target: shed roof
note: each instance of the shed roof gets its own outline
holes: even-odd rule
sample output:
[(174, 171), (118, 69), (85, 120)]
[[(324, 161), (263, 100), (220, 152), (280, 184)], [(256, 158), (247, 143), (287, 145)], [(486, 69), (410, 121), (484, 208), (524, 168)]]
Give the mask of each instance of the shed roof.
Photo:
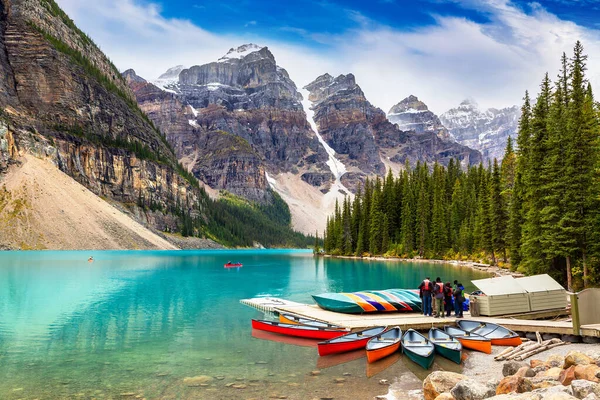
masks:
[(558, 290), (566, 291), (559, 283), (547, 274), (538, 275), (518, 278), (516, 280), (518, 284), (528, 292), (532, 293), (535, 292), (542, 292)]
[(488, 296), (527, 293), (525, 289), (518, 283), (516, 279), (511, 276), (501, 276), (503, 277), (488, 278), (486, 279), (474, 280), (471, 282)]

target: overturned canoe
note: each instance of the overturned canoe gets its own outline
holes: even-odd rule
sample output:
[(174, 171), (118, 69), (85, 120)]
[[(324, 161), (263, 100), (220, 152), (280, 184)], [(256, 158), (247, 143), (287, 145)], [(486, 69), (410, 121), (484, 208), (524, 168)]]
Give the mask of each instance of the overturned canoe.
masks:
[(506, 346), (518, 346), (522, 344), (522, 340), (517, 333), (500, 325), (485, 322), (468, 320), (458, 320), (457, 325), (465, 331), (477, 334), (491, 340), (491, 345)]
[(275, 321), (259, 320), (252, 319), (252, 328), (284, 335), (315, 339), (319, 339), (326, 340), (341, 336), (347, 333), (346, 331), (342, 330), (308, 326), (307, 325), (287, 324), (283, 324)]
[(399, 327), (394, 327), (370, 339), (366, 345), (366, 350), (368, 363), (372, 363), (388, 356), (398, 351), (400, 347), (400, 343), (402, 332)]
[(435, 348), (435, 352), (446, 358), (459, 364), (461, 363), (462, 353), (462, 345), (459, 340), (451, 336), (445, 332), (437, 328), (431, 328), (428, 335), (429, 340), (433, 343)]
[(372, 290), (347, 293), (325, 293), (312, 296), (315, 301), (321, 308), (335, 312), (348, 313), (389, 312), (421, 312), (421, 300), (416, 290), (402, 289), (389, 289), (385, 290)]
[(491, 355), (491, 340), (477, 334), (468, 332), (458, 328), (448, 326), (444, 326), (444, 331), (451, 336), (459, 340), (463, 347), (483, 352)]
[(386, 327), (375, 327), (355, 332), (353, 332), (318, 344), (318, 352), (320, 356), (324, 356), (337, 353), (347, 352), (358, 349), (364, 348), (369, 340), (375, 336), (380, 334), (385, 331)]
[(341, 326), (320, 321), (313, 319), (292, 314), (288, 313), (279, 313), (279, 322), (287, 324), (304, 325), (334, 329), (337, 329), (349, 331), (350, 330)]
[(402, 346), (404, 354), (410, 359), (425, 369), (429, 369), (433, 363), (435, 354), (434, 351), (434, 345), (425, 337), (413, 329), (409, 329), (402, 338)]

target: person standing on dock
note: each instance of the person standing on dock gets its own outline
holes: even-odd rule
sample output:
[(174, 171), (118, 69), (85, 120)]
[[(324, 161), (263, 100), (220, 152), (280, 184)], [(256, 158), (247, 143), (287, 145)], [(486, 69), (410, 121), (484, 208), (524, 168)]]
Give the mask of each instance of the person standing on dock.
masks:
[(460, 318), (464, 317), (463, 316), (463, 305), (464, 299), (463, 292), (464, 288), (461, 283), (458, 283), (456, 288), (454, 292), (455, 308), (455, 317)]
[(436, 313), (435, 318), (440, 318), (443, 316), (444, 294), (444, 285), (440, 277), (436, 277), (436, 282), (434, 288), (435, 305)]
[(422, 305), (423, 315), (432, 316), (432, 301), (433, 285), (428, 276), (423, 281), (418, 288), (420, 291), (420, 296), (422, 300)]
[(453, 309), (453, 289), (450, 282), (446, 282), (444, 286), (444, 303), (445, 305), (446, 317), (450, 317)]

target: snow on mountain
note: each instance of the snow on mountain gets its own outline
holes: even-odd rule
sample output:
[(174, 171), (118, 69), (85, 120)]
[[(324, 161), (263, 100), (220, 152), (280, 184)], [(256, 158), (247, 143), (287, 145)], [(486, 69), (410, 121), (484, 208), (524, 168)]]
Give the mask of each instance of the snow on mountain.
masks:
[(496, 158), (501, 161), (504, 153), (508, 136), (516, 137), (520, 115), (520, 109), (516, 106), (500, 109), (490, 108), (482, 111), (474, 100), (469, 99), (461, 102), (459, 106), (451, 109), (439, 116), (441, 121), (454, 137), (457, 142), (480, 151), (485, 159), (492, 160)]
[(417, 133), (430, 132), (436, 133), (441, 139), (450, 139), (449, 133), (439, 120), (438, 116), (429, 110), (426, 104), (421, 101), (414, 95), (410, 95), (399, 103), (393, 106), (388, 113), (387, 117), (390, 122), (397, 124), (399, 129), (405, 131), (413, 131)]
[(252, 43), (248, 43), (250, 44), (245, 44), (240, 46), (236, 48), (231, 48), (226, 55), (220, 58), (217, 62), (226, 62), (231, 60), (240, 59), (254, 52), (262, 50), (265, 47), (262, 47)]

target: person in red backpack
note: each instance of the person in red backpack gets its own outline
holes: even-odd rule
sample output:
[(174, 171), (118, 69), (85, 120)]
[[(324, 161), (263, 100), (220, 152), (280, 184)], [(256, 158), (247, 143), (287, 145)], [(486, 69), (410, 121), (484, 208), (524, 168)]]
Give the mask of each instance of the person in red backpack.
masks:
[(443, 314), (444, 296), (444, 285), (440, 277), (437, 277), (435, 282), (434, 289), (435, 305), (436, 313), (435, 318), (441, 318)]
[(429, 277), (426, 277), (418, 287), (420, 295), (422, 301), (422, 305), (423, 315), (432, 316), (432, 308), (431, 304), (433, 289), (433, 283), (431, 282)]

